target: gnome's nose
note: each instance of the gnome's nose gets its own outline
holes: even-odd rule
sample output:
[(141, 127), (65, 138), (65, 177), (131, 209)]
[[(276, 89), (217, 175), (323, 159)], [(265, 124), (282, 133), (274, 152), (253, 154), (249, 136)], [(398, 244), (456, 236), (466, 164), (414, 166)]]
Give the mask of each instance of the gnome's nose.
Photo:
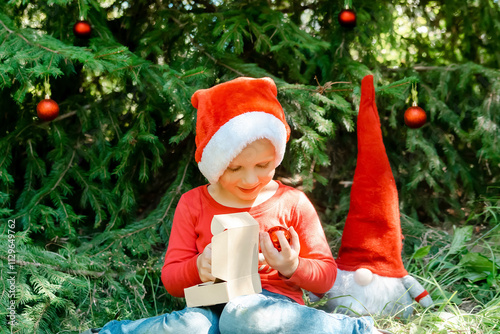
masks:
[(354, 276), (354, 280), (357, 284), (361, 286), (365, 286), (371, 283), (373, 279), (373, 273), (368, 269), (364, 268), (360, 268), (355, 271)]

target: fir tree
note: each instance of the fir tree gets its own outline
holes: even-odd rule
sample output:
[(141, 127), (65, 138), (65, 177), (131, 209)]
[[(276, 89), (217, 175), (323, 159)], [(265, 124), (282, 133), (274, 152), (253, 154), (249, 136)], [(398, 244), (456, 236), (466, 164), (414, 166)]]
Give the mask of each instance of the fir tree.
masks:
[[(402, 212), (411, 220), (433, 225), (482, 223), (475, 214), (483, 211), (499, 182), (500, 156), (498, 152), (500, 93), (500, 7), (494, 0), (417, 2), (360, 0), (353, 3), (359, 22), (355, 29), (341, 28), (336, 18), (345, 1), (180, 1), (67, 0), (35, 1), (14, 0), (0, 3), (0, 185), (1, 245), (9, 243), (9, 222), (15, 222), (15, 288), (16, 332), (49, 333), (97, 327), (113, 319), (137, 319), (180, 309), (184, 301), (168, 296), (159, 278), (176, 203), (182, 193), (205, 182), (194, 163), (195, 110), (189, 102), (194, 91), (240, 76), (270, 76), (278, 83), (278, 94), (293, 131), (283, 166), (278, 169), (279, 179), (307, 191), (319, 211), (334, 247), (348, 209), (349, 187), (344, 187), (352, 178), (356, 161), (356, 138), (355, 127), (360, 81), (364, 75), (374, 73), (385, 144), (398, 186)], [(428, 122), (415, 131), (404, 126), (403, 115), (408, 106), (412, 84), (417, 84), (419, 105), (427, 112)], [(47, 94), (60, 105), (59, 117), (49, 123), (38, 119), (35, 107)], [(90, 39), (77, 38), (72, 25), (83, 17), (93, 26)], [(12, 298), (2, 293), (0, 314), (7, 314)], [(8, 246), (0, 250), (3, 268), (8, 268)], [(0, 326), (8, 329), (7, 318), (1, 316)]]

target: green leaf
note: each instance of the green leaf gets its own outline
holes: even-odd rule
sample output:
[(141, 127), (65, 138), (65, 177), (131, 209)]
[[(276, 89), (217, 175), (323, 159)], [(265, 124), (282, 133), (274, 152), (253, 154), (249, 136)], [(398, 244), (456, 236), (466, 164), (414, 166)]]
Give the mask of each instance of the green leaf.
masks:
[(454, 234), (449, 253), (451, 254), (455, 254), (465, 248), (466, 242), (470, 240), (471, 236), (472, 236), (473, 228), (472, 226), (467, 226), (460, 228), (456, 229)]
[(460, 261), (459, 264), (467, 269), (467, 270), (479, 273), (484, 272), (491, 272), (495, 270), (496, 265), (489, 259), (485, 256), (476, 252), (468, 253), (463, 256)]
[(414, 254), (413, 257), (415, 259), (421, 259), (428, 255), (431, 248), (430, 244), (429, 246), (425, 246), (418, 249), (417, 250)]

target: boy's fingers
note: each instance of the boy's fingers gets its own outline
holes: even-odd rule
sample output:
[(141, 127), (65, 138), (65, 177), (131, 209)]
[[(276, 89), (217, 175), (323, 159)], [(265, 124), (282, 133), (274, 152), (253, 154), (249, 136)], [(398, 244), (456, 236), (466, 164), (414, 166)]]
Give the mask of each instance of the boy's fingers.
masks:
[(283, 231), (277, 231), (276, 234), (278, 238), (281, 248), (281, 252), (285, 251), (286, 250), (288, 252), (290, 248), (290, 245), (288, 241), (285, 236), (285, 232)]
[(206, 252), (207, 262), (210, 266), (211, 268), (212, 253), (211, 249), (212, 248), (208, 249), (207, 254)]
[(261, 246), (261, 248), (263, 248), (267, 249), (272, 242), (271, 241), (268, 233), (266, 232), (260, 232), (259, 235), (260, 242)]
[(289, 228), (289, 232), (291, 233), (291, 248), (297, 252), (301, 251), (300, 250), (300, 241), (298, 235), (293, 226)]
[(273, 254), (273, 250), (277, 252), (277, 250), (275, 249), (270, 237), (269, 233), (265, 232), (262, 232), (258, 235), (260, 235), (260, 243), (262, 252), (266, 258), (267, 257)]
[(202, 255), (207, 263), (211, 265), (212, 255), (212, 247), (211, 243), (207, 245), (203, 251), (203, 253)]

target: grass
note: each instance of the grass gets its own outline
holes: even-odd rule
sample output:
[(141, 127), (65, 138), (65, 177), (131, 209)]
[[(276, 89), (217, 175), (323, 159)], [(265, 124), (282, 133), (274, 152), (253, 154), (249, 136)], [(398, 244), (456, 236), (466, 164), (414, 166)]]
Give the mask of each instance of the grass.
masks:
[(478, 306), (470, 311), (465, 311), (457, 304), (450, 302), (435, 305), (428, 309), (421, 309), (406, 321), (393, 318), (382, 318), (376, 319), (376, 327), (381, 328), (388, 329), (394, 333), (417, 334), (417, 333), (434, 334), (456, 333), (471, 334), (491, 334), (500, 332), (500, 306), (498, 298), (483, 306)]
[(375, 318), (377, 327), (397, 333), (413, 334), (426, 333), (440, 334), (449, 333), (478, 334), (500, 333), (500, 209), (498, 197), (485, 202), (487, 207), (482, 213), (471, 218), (462, 227), (456, 227), (451, 231), (441, 231), (435, 228), (425, 228), (408, 217), (403, 217), (403, 230), (416, 232), (422, 237), (407, 241), (406, 250), (413, 248), (413, 252), (406, 260), (406, 267), (411, 274), (418, 277), (433, 298), (434, 305), (426, 309), (416, 304), (413, 316), (405, 320), (393, 317)]

